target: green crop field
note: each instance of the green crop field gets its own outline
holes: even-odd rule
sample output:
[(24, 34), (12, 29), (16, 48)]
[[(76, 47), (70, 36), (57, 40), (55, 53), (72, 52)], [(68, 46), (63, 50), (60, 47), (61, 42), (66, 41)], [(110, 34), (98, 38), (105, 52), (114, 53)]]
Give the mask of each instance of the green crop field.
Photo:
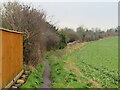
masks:
[(92, 88), (96, 88), (100, 87), (105, 88), (105, 87), (110, 88), (114, 88), (118, 87), (118, 38), (116, 37), (111, 37), (113, 38), (109, 38), (102, 40), (100, 40), (88, 43), (78, 43), (72, 46), (66, 47), (65, 49), (54, 51), (48, 52), (46, 56), (50, 62), (51, 68), (52, 68), (51, 75), (53, 81), (52, 85), (54, 89), (55, 87), (60, 88)]

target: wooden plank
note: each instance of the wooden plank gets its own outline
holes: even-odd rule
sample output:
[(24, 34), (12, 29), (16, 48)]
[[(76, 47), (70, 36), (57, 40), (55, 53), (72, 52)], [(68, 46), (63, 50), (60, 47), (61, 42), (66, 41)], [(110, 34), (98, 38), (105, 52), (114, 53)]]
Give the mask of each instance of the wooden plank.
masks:
[(0, 29), (1, 30), (14, 33), (23, 34), (25, 32), (20, 32), (12, 30), (1, 28)]
[(2, 87), (2, 31), (0, 31), (0, 90)]
[(4, 88), (10, 88), (13, 84), (13, 83), (17, 81), (24, 71), (23, 69), (12, 81)]

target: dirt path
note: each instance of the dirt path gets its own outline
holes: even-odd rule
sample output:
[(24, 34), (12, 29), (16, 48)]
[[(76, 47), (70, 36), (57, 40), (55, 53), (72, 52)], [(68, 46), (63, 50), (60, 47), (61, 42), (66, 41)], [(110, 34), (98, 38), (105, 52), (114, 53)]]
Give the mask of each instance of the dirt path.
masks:
[(43, 75), (43, 80), (44, 82), (41, 86), (41, 88), (52, 88), (51, 82), (52, 84), (51, 80), (50, 75), (51, 77), (50, 73), (51, 69), (49, 63), (47, 59), (45, 59), (45, 65), (46, 63), (45, 69)]

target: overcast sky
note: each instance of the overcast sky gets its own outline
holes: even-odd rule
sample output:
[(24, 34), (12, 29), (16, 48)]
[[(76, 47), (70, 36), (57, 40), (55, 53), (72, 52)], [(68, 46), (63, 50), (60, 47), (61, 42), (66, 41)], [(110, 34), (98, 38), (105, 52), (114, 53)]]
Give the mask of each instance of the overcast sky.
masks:
[[(58, 1), (56, 0), (56, 2), (53, 0), (50, 1), (52, 2), (48, 2), (47, 0), (43, 0), (45, 1), (47, 2), (42, 2), (44, 1), (42, 0), (22, 0), (20, 1), (27, 2), (32, 2), (32, 5), (39, 9), (44, 9), (46, 12), (48, 16), (52, 17), (52, 18), (48, 18), (48, 22), (51, 19), (53, 23), (56, 23), (57, 27), (61, 28), (66, 27), (72, 28), (74, 29), (81, 25), (83, 25), (88, 28), (95, 28), (97, 27), (103, 29), (101, 30), (106, 30), (108, 28), (117, 27), (118, 25), (118, 0), (89, 0), (89, 3), (88, 0), (74, 0), (74, 2), (70, 0), (64, 0), (64, 3), (62, 0), (62, 2), (58, 0)], [(0, 0), (2, 1), (4, 0)]]

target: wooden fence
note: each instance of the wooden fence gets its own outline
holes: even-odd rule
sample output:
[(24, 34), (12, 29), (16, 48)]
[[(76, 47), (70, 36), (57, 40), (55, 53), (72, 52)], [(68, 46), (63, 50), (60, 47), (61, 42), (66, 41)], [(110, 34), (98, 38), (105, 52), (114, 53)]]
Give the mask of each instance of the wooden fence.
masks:
[(23, 66), (23, 38), (22, 33), (17, 32), (4, 29), (0, 29), (0, 88), (3, 88), (7, 86), (22, 70)]

